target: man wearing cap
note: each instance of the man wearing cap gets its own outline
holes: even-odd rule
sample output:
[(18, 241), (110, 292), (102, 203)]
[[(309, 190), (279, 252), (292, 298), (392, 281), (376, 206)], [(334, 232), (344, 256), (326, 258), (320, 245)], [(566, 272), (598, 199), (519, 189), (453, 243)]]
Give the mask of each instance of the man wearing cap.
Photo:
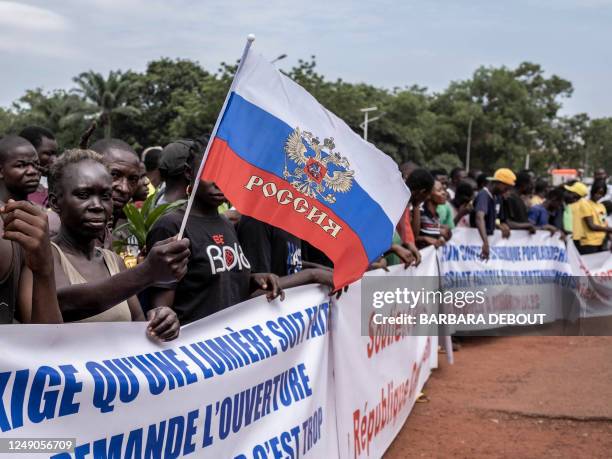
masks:
[(481, 258), (486, 261), (489, 257), (489, 247), (488, 236), (493, 234), (496, 228), (500, 229), (504, 238), (510, 237), (510, 229), (505, 222), (506, 220), (502, 206), (502, 197), (511, 187), (515, 185), (516, 176), (510, 169), (502, 168), (497, 170), (493, 176), (489, 178), (489, 182), (477, 195), (474, 201), (474, 209), (470, 217), (470, 225), (477, 228), (483, 243), (482, 248)]
[(586, 211), (585, 207), (586, 203), (585, 197), (588, 195), (588, 189), (586, 185), (581, 182), (577, 181), (572, 184), (563, 186), (567, 193), (566, 201), (570, 204), (565, 208), (570, 209), (567, 211), (571, 218), (572, 225), (571, 226), (572, 238), (576, 247), (580, 250), (580, 241), (584, 234), (582, 216)]
[(168, 144), (162, 151), (158, 167), (161, 178), (164, 181), (160, 187), (160, 192), (156, 204), (170, 203), (187, 198), (187, 187), (189, 184), (185, 177), (186, 162), (189, 155), (189, 152), (194, 143), (187, 140), (180, 140)]

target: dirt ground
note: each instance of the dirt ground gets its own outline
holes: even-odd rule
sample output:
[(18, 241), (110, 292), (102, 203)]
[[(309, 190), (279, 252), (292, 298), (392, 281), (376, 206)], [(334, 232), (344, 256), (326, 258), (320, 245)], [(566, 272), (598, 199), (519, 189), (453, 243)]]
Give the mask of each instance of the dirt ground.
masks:
[(612, 458), (612, 337), (504, 337), (500, 338), (470, 338), (463, 342), (461, 350), (455, 353), (455, 365), (448, 365), (445, 354), (440, 354), (440, 368), (434, 371), (425, 388), (429, 403), (417, 403), (402, 430), (386, 453), (384, 458), (506, 458)]

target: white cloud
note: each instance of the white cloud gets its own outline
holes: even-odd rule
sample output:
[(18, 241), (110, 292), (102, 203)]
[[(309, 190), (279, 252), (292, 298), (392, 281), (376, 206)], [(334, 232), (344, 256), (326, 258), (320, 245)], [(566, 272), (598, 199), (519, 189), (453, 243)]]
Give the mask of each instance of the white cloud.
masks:
[[(316, 55), (318, 71), (332, 79), (338, 77), (351, 81), (364, 81), (388, 87), (417, 84), (443, 89), (449, 81), (468, 77), (477, 66), (501, 63), (511, 65), (526, 59), (542, 63), (547, 70), (576, 81), (576, 96), (591, 113), (609, 113), (612, 101), (601, 80), (594, 81), (594, 75), (610, 75), (612, 56), (609, 46), (612, 30), (607, 24), (612, 0), (518, 0), (505, 2), (441, 0), (378, 0), (374, 2), (356, 2), (352, 0), (309, 0), (305, 2), (234, 0), (0, 0), (0, 56), (11, 63), (11, 72), (0, 72), (0, 104), (7, 104), (22, 94), (25, 89), (40, 86), (50, 88), (71, 86), (71, 77), (89, 68), (105, 73), (111, 69), (144, 70), (148, 61), (162, 57), (196, 59), (208, 70), (215, 71), (221, 61), (234, 62), (238, 59), (248, 32), (257, 35), (256, 50), (271, 58), (286, 53), (289, 57), (278, 65), (287, 69), (299, 59)], [(579, 88), (592, 86), (597, 95)]]
[(74, 38), (69, 35), (73, 28), (70, 20), (61, 14), (42, 7), (29, 4), (6, 1), (0, 1), (0, 53), (37, 56), (56, 58), (73, 58), (77, 54), (73, 44)]
[(39, 40), (32, 40), (31, 38), (19, 36), (6, 36), (0, 33), (0, 52), (11, 54), (28, 54), (34, 56), (39, 56), (55, 58), (74, 58), (77, 54), (71, 46), (60, 43), (55, 43), (51, 41)]
[(68, 21), (62, 16), (52, 11), (42, 8), (26, 4), (8, 1), (0, 1), (0, 26), (9, 27), (13, 29), (22, 30), (49, 31), (61, 31), (66, 29), (68, 25)]
[(598, 9), (612, 7), (612, 0), (530, 0), (530, 3), (534, 5), (554, 9)]

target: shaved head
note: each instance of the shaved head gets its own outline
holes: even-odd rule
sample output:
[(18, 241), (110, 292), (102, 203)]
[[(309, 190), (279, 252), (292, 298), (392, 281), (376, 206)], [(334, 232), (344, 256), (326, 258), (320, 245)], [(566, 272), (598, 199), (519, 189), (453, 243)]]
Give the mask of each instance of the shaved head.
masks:
[(117, 150), (129, 152), (135, 155), (139, 159), (138, 155), (132, 147), (128, 143), (124, 141), (119, 139), (112, 138), (110, 139), (102, 139), (97, 141), (92, 145), (91, 145), (90, 149), (102, 155), (107, 155), (113, 150)]
[(123, 217), (123, 208), (132, 198), (136, 192), (140, 181), (140, 158), (131, 146), (125, 142), (119, 139), (103, 139), (96, 142), (91, 146), (91, 150), (102, 155), (104, 163), (108, 168), (113, 181), (112, 190), (113, 212), (116, 220)]
[(34, 146), (30, 142), (24, 138), (14, 135), (9, 135), (0, 139), (0, 164), (4, 163), (12, 152), (21, 147), (31, 148), (35, 150)]
[(608, 175), (605, 169), (601, 168), (598, 168), (594, 173), (594, 179), (597, 180), (606, 180), (608, 177)]

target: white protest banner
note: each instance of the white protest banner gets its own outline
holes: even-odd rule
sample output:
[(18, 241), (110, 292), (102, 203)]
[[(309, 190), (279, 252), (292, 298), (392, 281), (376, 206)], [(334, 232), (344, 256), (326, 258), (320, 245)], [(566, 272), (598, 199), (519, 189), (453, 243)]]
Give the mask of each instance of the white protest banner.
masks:
[[(291, 290), (284, 302), (275, 301), (270, 304), (261, 296), (182, 328), (179, 340), (158, 345), (145, 338), (145, 323), (104, 323), (52, 325), (7, 325), (0, 328), (0, 441), (17, 438), (76, 438), (74, 453), (47, 453), (40, 456), (58, 459), (79, 458), (142, 458), (214, 457), (218, 458), (337, 457), (337, 446), (329, 335), (329, 298), (322, 288), (311, 286)], [(29, 451), (24, 457), (40, 457)], [(15, 457), (14, 451), (1, 457)]]
[[(437, 336), (407, 336), (373, 324), (369, 324), (369, 336), (360, 336), (362, 313), (361, 309), (361, 280), (351, 285), (348, 291), (334, 302), (332, 328), (332, 342), (336, 391), (336, 407), (340, 458), (381, 457), (401, 429), (432, 369), (437, 366)], [(423, 251), (423, 260), (419, 267), (406, 270), (401, 266), (392, 266), (388, 273), (381, 270), (367, 273), (365, 277), (376, 276), (382, 277), (420, 276), (432, 279), (438, 276), (436, 256), (432, 247)], [(368, 312), (365, 319), (373, 317)]]
[(612, 278), (612, 252), (608, 251), (604, 251), (596, 253), (580, 256), (586, 270), (585, 274), (593, 276)]
[[(612, 253), (608, 251), (585, 255), (580, 255), (573, 243), (568, 243), (568, 250), (569, 259), (573, 269), (577, 287), (575, 291), (582, 310), (582, 316), (587, 318), (594, 317), (612, 316)], [(608, 328), (600, 328), (599, 332), (595, 332), (593, 328), (594, 322), (588, 322), (590, 332), (596, 334), (610, 334), (609, 330), (610, 324), (604, 322), (598, 325)]]
[(482, 242), (476, 229), (458, 228), (453, 231), (452, 239), (438, 251), (440, 266), (441, 283), (444, 290), (463, 289), (477, 294), (483, 301), (470, 302), (466, 306), (450, 305), (455, 313), (460, 313), (470, 320), (482, 319), (478, 322), (454, 325), (455, 330), (478, 330), (517, 325), (536, 325), (554, 321), (563, 316), (563, 301), (567, 300), (566, 289), (571, 287), (573, 271), (564, 241), (547, 231), (537, 231), (534, 235), (524, 231), (513, 230), (509, 238), (502, 238), (500, 231), (489, 237), (490, 257), (487, 261), (481, 259)]

